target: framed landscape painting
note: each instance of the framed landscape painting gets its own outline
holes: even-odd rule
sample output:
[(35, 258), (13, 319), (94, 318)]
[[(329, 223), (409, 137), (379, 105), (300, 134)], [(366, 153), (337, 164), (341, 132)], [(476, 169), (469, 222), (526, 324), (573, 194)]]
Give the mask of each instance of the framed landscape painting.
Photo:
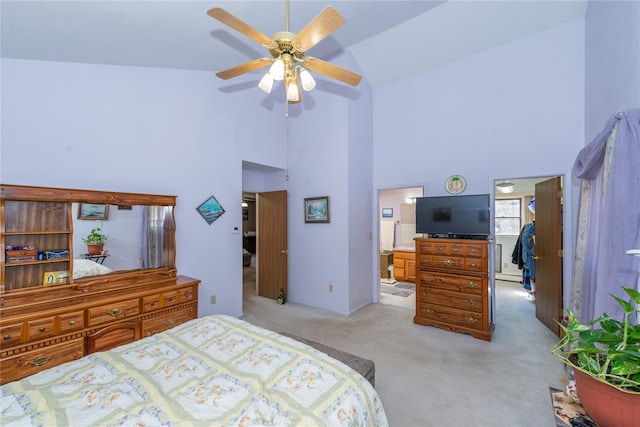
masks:
[(306, 198), (304, 199), (305, 215), (305, 223), (330, 223), (329, 206), (329, 196), (324, 196), (320, 197)]

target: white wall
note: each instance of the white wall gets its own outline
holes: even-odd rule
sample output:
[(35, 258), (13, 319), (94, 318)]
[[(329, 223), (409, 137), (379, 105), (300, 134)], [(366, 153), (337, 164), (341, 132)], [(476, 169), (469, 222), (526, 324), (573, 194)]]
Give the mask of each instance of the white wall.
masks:
[(586, 139), (585, 145), (591, 142), (602, 129), (608, 118), (618, 111), (640, 107), (640, 1), (589, 1), (585, 22), (585, 37), (587, 47), (585, 61), (586, 91), (585, 122)]
[[(405, 183), (423, 183), (426, 195), (447, 195), (444, 185), (449, 175), (460, 174), (468, 181), (464, 194), (492, 193), (495, 179), (502, 177), (526, 177), (564, 175), (570, 171), (578, 151), (584, 144), (584, 21), (576, 20), (548, 30), (387, 85), (376, 90), (374, 108), (374, 187), (378, 189), (401, 187)], [(565, 261), (565, 282), (570, 283), (572, 260), (570, 254)], [(564, 226), (572, 230), (570, 216)], [(575, 242), (574, 238), (567, 233), (566, 241)], [(573, 190), (565, 185), (566, 194), (571, 195)], [(571, 213), (574, 207), (569, 205), (566, 212)], [(392, 104), (403, 108), (388, 108)]]
[[(242, 309), (242, 234), (230, 234), (233, 226), (241, 227), (242, 157), (251, 152), (251, 160), (282, 167), (285, 158), (282, 139), (270, 140), (278, 123), (273, 120), (273, 113), (261, 106), (255, 91), (238, 91), (229, 96), (219, 89), (224, 84), (212, 73), (176, 70), (124, 67), (2, 59), (2, 133), (0, 181), (4, 183), (177, 195), (175, 214), (177, 225), (177, 267), (179, 273), (201, 279), (199, 314), (222, 313), (240, 316)], [(207, 224), (194, 209), (211, 195), (215, 196), (226, 212), (211, 225)], [(217, 305), (209, 305), (209, 295), (217, 294)]]

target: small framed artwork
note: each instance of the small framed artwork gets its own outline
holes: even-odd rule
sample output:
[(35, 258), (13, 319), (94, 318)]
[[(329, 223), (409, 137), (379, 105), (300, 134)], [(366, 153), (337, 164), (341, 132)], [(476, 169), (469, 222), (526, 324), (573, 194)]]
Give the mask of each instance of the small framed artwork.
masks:
[(99, 204), (79, 203), (78, 208), (78, 219), (83, 220), (108, 220), (108, 205), (104, 204)]
[(382, 208), (382, 218), (392, 218), (393, 216), (393, 208)]
[(43, 278), (43, 286), (48, 286), (55, 285), (57, 282), (57, 272), (45, 272)]
[(208, 224), (210, 225), (222, 215), (225, 211), (213, 195), (196, 208), (196, 209)]
[(306, 198), (304, 199), (305, 217), (305, 223), (330, 223), (329, 204), (329, 196), (324, 196), (320, 197)]
[(467, 184), (465, 178), (460, 175), (452, 175), (446, 180), (445, 185), (446, 190), (451, 194), (457, 194), (462, 193), (465, 189)]

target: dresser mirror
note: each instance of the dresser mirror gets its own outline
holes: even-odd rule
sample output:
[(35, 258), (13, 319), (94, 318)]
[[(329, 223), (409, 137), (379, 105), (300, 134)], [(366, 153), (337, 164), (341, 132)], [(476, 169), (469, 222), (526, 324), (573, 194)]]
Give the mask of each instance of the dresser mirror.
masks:
[[(1, 184), (2, 193), (0, 230), (1, 234), (3, 292), (52, 285), (87, 283), (96, 277), (113, 276), (120, 280), (129, 276), (132, 281), (142, 274), (146, 275), (175, 276), (175, 221), (174, 216), (175, 196), (22, 186)], [(100, 228), (107, 237), (103, 250), (91, 255), (83, 239), (95, 228)], [(47, 273), (56, 273), (51, 275), (49, 283)]]

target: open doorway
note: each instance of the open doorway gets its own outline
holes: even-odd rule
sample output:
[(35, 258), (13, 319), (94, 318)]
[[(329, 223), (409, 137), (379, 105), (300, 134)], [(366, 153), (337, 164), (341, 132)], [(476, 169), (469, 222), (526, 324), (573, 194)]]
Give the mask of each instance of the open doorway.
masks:
[[(495, 180), (494, 216), (495, 226), (494, 230), (495, 256), (494, 270), (495, 286), (507, 290), (521, 298), (526, 298), (533, 306), (533, 310), (525, 310), (523, 321), (532, 321), (534, 316), (555, 333), (559, 332), (556, 325), (562, 312), (562, 291), (563, 287), (562, 260), (562, 236), (563, 232), (562, 209), (563, 198), (562, 185), (562, 176), (547, 176), (532, 178)], [(497, 318), (495, 320), (498, 328), (500, 323), (500, 301), (493, 301)], [(494, 292), (496, 299), (500, 298), (501, 292)]]
[(415, 233), (415, 199), (424, 195), (424, 188), (417, 186), (379, 190), (378, 194), (379, 266), (379, 303), (415, 310), (415, 291), (416, 271), (414, 238), (422, 236)]

